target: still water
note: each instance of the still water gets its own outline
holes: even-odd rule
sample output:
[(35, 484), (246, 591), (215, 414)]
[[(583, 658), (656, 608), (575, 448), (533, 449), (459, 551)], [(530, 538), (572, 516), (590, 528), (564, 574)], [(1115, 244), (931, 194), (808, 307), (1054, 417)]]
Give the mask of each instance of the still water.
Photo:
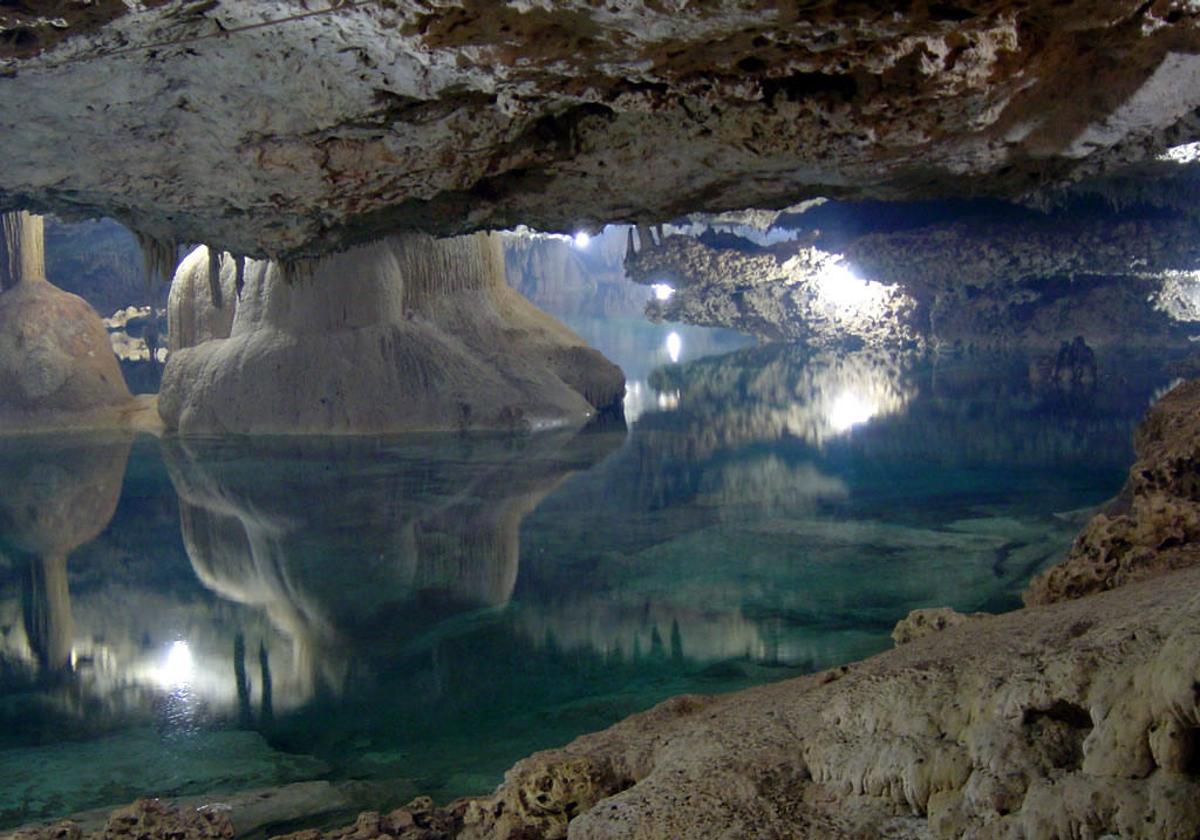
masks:
[(443, 799), (490, 790), (516, 758), (599, 728), (676, 693), (726, 691), (835, 665), (887, 649), (892, 625), (916, 606), (950, 605), (963, 610), (1011, 609), (1028, 577), (1063, 555), (1090, 508), (1116, 493), (1131, 459), (1130, 432), (1166, 376), (1137, 362), (1107, 363), (1099, 391), (1063, 396), (1031, 389), (1026, 361), (1010, 358), (919, 360), (872, 354), (816, 355), (789, 347), (754, 347), (733, 334), (664, 325), (582, 322), (573, 326), (625, 367), (630, 381), (629, 426), (527, 437), (439, 435), (354, 439), (169, 440), (81, 437), (0, 439), (0, 827), (122, 802), (143, 794), (180, 795), (270, 786), (311, 779), (358, 780), (363, 803), (385, 808), (421, 792)]

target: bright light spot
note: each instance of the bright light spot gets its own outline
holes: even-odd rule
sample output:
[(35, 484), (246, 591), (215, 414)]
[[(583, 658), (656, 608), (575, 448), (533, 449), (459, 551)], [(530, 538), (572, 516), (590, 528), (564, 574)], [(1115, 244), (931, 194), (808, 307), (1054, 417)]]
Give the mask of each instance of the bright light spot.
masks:
[(658, 301), (665, 301), (671, 298), (675, 294), (675, 289), (667, 283), (656, 283), (651, 285), (654, 296)]
[(678, 363), (682, 349), (682, 340), (678, 333), (673, 331), (667, 337), (665, 345), (667, 353), (672, 363)]
[(580, 231), (574, 234), (573, 240), (575, 247), (582, 249), (586, 249), (590, 243), (591, 237), (586, 231)]
[(876, 408), (851, 392), (847, 391), (841, 394), (835, 399), (829, 412), (828, 419), (830, 425), (837, 434), (848, 430), (854, 426), (867, 422), (876, 414)]
[(177, 640), (171, 645), (164, 664), (158, 671), (158, 679), (166, 687), (176, 687), (187, 683), (191, 680), (194, 669), (193, 657), (187, 642), (182, 640)]
[(873, 295), (876, 290), (871, 287), (879, 284), (871, 284), (859, 277), (843, 264), (835, 263), (825, 269), (821, 277), (821, 293), (824, 298), (838, 307), (847, 308), (855, 308), (867, 302)]
[(1182, 164), (1186, 164), (1194, 162), (1200, 159), (1200, 142), (1193, 142), (1172, 147), (1158, 157), (1159, 161), (1168, 161)]
[(677, 391), (659, 393), (656, 400), (658, 409), (664, 411), (673, 410), (679, 407), (680, 393)]

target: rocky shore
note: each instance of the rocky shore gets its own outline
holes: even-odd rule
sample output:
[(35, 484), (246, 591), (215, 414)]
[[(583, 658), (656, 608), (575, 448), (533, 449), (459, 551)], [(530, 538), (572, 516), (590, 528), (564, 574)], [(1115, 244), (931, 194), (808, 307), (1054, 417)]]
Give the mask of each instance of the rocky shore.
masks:
[[(1191, 567), (1198, 515), (1194, 466), (1200, 447), (1200, 381), (1178, 386), (1152, 408), (1136, 434), (1137, 458), (1122, 496), (1087, 526), (1066, 561), (1030, 584), (1026, 608), (1002, 615), (961, 617), (947, 611), (929, 611), (900, 623), (896, 649), (851, 665), (730, 695), (676, 697), (619, 724), (518, 762), (494, 794), (436, 807), (426, 798), (387, 814), (363, 813), (354, 824), (332, 832), (313, 829), (287, 835), (294, 840), (485, 838), (850, 837), (1193, 837), (1200, 828), (1200, 645), (1200, 568)], [(232, 807), (173, 807), (151, 799), (114, 813), (104, 828), (87, 831), (71, 821), (15, 833), (22, 840), (137, 837), (190, 838), (243, 836)]]

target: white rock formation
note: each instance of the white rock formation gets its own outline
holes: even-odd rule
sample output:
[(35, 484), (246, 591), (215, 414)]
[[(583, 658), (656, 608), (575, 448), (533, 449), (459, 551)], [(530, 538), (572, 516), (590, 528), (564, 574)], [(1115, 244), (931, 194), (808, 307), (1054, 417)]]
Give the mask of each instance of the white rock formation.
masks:
[[(251, 262), (228, 338), (204, 342), (172, 354), (165, 372), (159, 406), (164, 422), (182, 432), (374, 433), (406, 430), (472, 428), (532, 429), (581, 424), (598, 411), (618, 406), (624, 390), (623, 374), (564, 326), (535, 308), (505, 284), (498, 237), (481, 234), (442, 240), (415, 234), (389, 238), (305, 265), (290, 274), (273, 262)], [(188, 273), (189, 290), (201, 285)]]

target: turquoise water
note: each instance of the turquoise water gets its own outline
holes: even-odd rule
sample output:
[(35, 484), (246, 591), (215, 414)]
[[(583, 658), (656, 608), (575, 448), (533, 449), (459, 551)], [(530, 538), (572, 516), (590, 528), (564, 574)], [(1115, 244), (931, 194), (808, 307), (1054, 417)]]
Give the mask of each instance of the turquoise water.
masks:
[(887, 649), (892, 625), (916, 606), (998, 611), (1016, 606), (1027, 578), (1062, 556), (1090, 508), (1116, 493), (1131, 459), (1130, 430), (1166, 377), (1145, 364), (1108, 362), (1099, 391), (1070, 397), (1034, 393), (1020, 359), (902, 360), (865, 353), (815, 356), (787, 347), (750, 347), (739, 337), (665, 325), (622, 328), (574, 324), (626, 368), (632, 383), (629, 426), (529, 437), (439, 435), (353, 439), (168, 440), (77, 437), (0, 439), (0, 827), (123, 802), (142, 794), (181, 795), (269, 786), (309, 779), (358, 780), (366, 803), (385, 807), (422, 791), (441, 799), (488, 791), (517, 758), (608, 724), (676, 693), (725, 691), (823, 668)]

